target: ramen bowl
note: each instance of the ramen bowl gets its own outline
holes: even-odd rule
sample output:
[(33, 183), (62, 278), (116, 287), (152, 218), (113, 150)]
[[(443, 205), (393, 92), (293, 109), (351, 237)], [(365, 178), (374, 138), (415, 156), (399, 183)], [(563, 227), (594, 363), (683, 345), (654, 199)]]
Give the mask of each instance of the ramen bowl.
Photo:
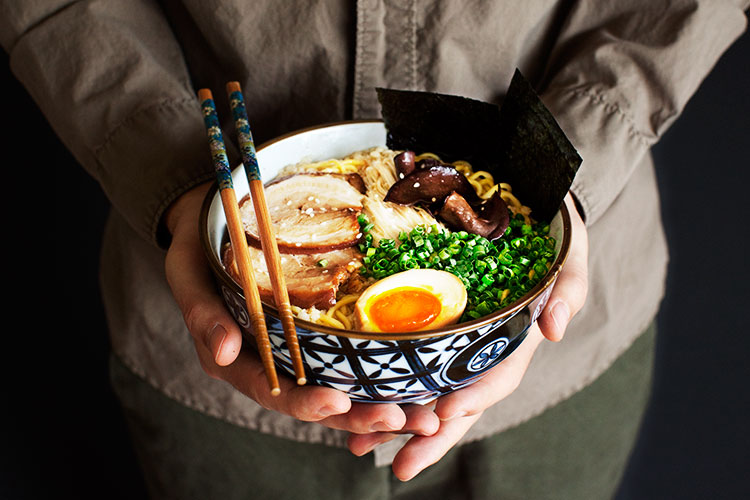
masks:
[[(344, 392), (355, 402), (424, 402), (473, 383), (511, 354), (523, 341), (544, 307), (567, 255), (570, 243), (570, 218), (564, 204), (550, 223), (550, 235), (556, 239), (555, 258), (546, 276), (516, 302), (482, 318), (427, 331), (400, 333), (378, 333), (339, 329), (295, 318), (296, 329), (308, 383), (333, 388)], [(343, 157), (354, 152), (378, 146), (386, 147), (386, 130), (382, 121), (355, 121), (324, 125), (287, 134), (256, 148), (262, 180), (269, 181), (285, 166), (305, 161), (317, 161)], [(220, 257), (222, 245), (226, 238), (226, 222), (218, 189), (215, 184), (207, 194), (200, 215), (200, 238), (220, 294), (251, 345), (255, 346), (242, 289), (225, 270)], [(275, 363), (281, 374), (295, 375), (278, 312), (271, 303), (263, 305)], [(233, 180), (238, 200), (249, 193), (248, 181), (241, 165), (233, 170)]]

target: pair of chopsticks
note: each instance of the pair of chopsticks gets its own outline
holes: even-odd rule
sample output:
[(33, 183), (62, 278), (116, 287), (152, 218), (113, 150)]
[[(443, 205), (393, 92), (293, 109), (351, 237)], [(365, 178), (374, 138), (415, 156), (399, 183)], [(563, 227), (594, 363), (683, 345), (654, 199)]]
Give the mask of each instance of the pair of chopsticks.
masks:
[[(218, 116), (211, 91), (204, 88), (198, 92), (217, 178), (218, 185), (234, 255), (239, 269), (251, 327), (253, 331), (272, 395), (281, 394), (261, 302), (250, 259), (247, 241), (242, 223)], [(281, 267), (279, 251), (271, 223), (249, 123), (239, 82), (229, 82), (226, 87), (237, 132), (245, 172), (247, 176), (252, 200), (258, 222), (262, 248), (271, 280), (273, 292), (298, 385), (304, 385), (306, 381), (301, 355), (286, 285)]]

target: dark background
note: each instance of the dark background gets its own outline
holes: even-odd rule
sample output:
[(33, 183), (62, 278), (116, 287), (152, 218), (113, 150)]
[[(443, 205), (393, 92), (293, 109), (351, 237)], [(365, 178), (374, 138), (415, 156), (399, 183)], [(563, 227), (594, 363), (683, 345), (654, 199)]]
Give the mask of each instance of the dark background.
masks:
[[(663, 197), (663, 214), (672, 251), (667, 293), (660, 316), (654, 392), (641, 435), (618, 499), (721, 499), (750, 498), (748, 419), (748, 332), (745, 319), (748, 303), (748, 220), (750, 149), (750, 35), (745, 35), (728, 51), (688, 105), (682, 117), (654, 150)], [(98, 244), (108, 205), (97, 184), (79, 168), (55, 137), (34, 104), (10, 74), (4, 56), (1, 71), (4, 128), (1, 135), (4, 172), (14, 174), (5, 186), (15, 208), (23, 208), (22, 226), (34, 229), (13, 251), (14, 259), (6, 260), (6, 279), (18, 285), (23, 304), (36, 304), (31, 311), (22, 311), (13, 300), (4, 307), (20, 325), (10, 327), (5, 337), (4, 416), (0, 497), (9, 499), (74, 498), (138, 499), (146, 496), (126, 430), (107, 378), (108, 341), (97, 286)], [(31, 184), (30, 171), (44, 172), (47, 185)]]

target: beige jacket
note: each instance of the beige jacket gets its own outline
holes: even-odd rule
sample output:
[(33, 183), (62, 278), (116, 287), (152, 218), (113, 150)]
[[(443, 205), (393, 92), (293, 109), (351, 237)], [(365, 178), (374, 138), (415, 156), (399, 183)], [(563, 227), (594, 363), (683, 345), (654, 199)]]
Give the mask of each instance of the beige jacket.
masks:
[[(375, 86), (453, 93), (500, 103), (516, 66), (531, 80), (584, 159), (572, 188), (584, 210), (590, 238), (590, 288), (587, 304), (571, 324), (563, 343), (541, 345), (519, 389), (487, 412), (464, 439), (473, 440), (518, 424), (576, 392), (601, 374), (653, 320), (662, 297), (667, 258), (650, 149), (675, 119), (722, 52), (745, 30), (748, 0), (621, 1), (341, 0), (94, 0), (80, 3), (67, 0), (0, 0), (0, 42), (9, 54), (13, 72), (27, 88), (66, 145), (103, 188), (114, 206), (102, 253), (102, 284), (113, 349), (131, 369), (171, 398), (191, 407), (242, 426), (290, 438), (344, 446), (345, 434), (266, 411), (225, 384), (205, 376), (163, 275), (166, 239), (159, 229), (164, 209), (185, 190), (214, 176), (194, 89), (205, 86), (221, 90), (228, 79), (242, 82), (257, 143), (294, 129), (342, 119), (379, 117)], [(375, 450), (378, 463), (389, 463), (398, 441)], [(216, 91), (219, 109), (227, 109)]]

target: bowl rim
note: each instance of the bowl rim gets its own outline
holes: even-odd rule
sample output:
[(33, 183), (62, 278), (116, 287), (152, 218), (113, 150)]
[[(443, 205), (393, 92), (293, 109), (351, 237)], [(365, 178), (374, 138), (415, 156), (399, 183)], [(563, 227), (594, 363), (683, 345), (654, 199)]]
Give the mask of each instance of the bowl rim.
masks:
[[(504, 318), (510, 318), (536, 299), (555, 282), (568, 256), (570, 248), (572, 226), (569, 212), (564, 201), (560, 207), (562, 230), (562, 240), (559, 252), (545, 277), (517, 301), (488, 315), (472, 320), (435, 329), (415, 332), (368, 332), (356, 330), (344, 330), (294, 317), (294, 322), (298, 327), (314, 332), (349, 338), (386, 341), (413, 340), (426, 339), (471, 332)], [(214, 180), (205, 195), (199, 215), (199, 237), (204, 254), (215, 278), (235, 293), (244, 298), (243, 290), (235, 280), (231, 278), (220, 261), (216, 259), (209, 240), (208, 229), (208, 215), (210, 207), (218, 190), (218, 183)], [(383, 123), (383, 120), (371, 119), (359, 119), (324, 123), (291, 131), (263, 143), (256, 148), (259, 151), (285, 139), (319, 129), (351, 124), (372, 123)], [(277, 307), (263, 302), (264, 313), (278, 319)], [(241, 164), (232, 169), (241, 168)]]

